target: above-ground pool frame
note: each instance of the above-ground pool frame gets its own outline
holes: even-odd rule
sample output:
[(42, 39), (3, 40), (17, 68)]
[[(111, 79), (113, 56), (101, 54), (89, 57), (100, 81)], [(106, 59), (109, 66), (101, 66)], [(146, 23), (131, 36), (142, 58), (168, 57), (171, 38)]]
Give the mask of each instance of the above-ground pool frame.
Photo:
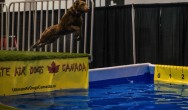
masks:
[(89, 80), (91, 84), (94, 82), (104, 82), (110, 80), (125, 78), (138, 76), (143, 75), (148, 75), (150, 76), (143, 80), (151, 79), (151, 77), (153, 81), (157, 81), (167, 83), (176, 84), (187, 85), (188, 83), (188, 67), (183, 66), (165, 65), (159, 65), (147, 63), (143, 63), (141, 64), (125, 65), (121, 66), (109, 67), (106, 68), (92, 69), (89, 70), (90, 75)]

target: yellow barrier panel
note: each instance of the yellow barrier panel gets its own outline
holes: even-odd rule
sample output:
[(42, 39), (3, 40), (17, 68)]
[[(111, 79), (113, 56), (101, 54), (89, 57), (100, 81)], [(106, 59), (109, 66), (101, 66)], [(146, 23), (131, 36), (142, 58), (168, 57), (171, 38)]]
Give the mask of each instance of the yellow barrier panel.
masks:
[(154, 80), (157, 81), (165, 82), (167, 83), (182, 84), (188, 84), (188, 67), (178, 66), (174, 66), (160, 65), (156, 65), (155, 68)]
[(19, 109), (6, 105), (0, 103), (0, 110), (19, 110)]
[(29, 61), (6, 61), (0, 62), (0, 86), (1, 90), (0, 91), (0, 95), (12, 95), (29, 93), (38, 92), (43, 92), (56, 90), (63, 89), (88, 89), (88, 60), (87, 56), (82, 58), (78, 58), (60, 59), (41, 60)]

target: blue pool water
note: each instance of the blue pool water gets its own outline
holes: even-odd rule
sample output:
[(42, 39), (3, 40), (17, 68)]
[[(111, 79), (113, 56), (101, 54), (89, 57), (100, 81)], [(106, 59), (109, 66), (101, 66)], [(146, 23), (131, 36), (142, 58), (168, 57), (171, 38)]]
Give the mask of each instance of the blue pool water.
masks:
[[(91, 89), (90, 92), (89, 97), (90, 95), (89, 107), (90, 107), (95, 110), (143, 110), (147, 109), (158, 110), (169, 109), (173, 110), (184, 109), (188, 109), (188, 97), (177, 93), (178, 90), (180, 91), (182, 90), (181, 87), (177, 88), (177, 85), (175, 88), (175, 85), (171, 85), (171, 87), (168, 87), (168, 85), (164, 85), (144, 84), (123, 84), (119, 85), (115, 85), (106, 87), (105, 88)], [(176, 89), (178, 89), (177, 90), (173, 90)]]
[(128, 82), (130, 83), (126, 83), (111, 85), (105, 85), (101, 87), (93, 87), (88, 90), (80, 90), (58, 91), (45, 93), (41, 93), (24, 95), (4, 97), (0, 97), (0, 101), (4, 104), (10, 105), (24, 110), (162, 110), (167, 109), (171, 110), (188, 109), (188, 87), (186, 86), (167, 84), (159, 84), (157, 81), (155, 84), (151, 83), (136, 83), (133, 81)]

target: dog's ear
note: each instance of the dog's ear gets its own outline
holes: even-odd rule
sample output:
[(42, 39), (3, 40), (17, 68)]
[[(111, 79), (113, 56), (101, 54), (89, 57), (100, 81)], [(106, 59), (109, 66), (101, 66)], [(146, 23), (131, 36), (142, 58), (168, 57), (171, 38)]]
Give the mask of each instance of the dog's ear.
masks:
[(76, 0), (74, 3), (74, 7), (77, 8), (79, 4), (80, 0)]

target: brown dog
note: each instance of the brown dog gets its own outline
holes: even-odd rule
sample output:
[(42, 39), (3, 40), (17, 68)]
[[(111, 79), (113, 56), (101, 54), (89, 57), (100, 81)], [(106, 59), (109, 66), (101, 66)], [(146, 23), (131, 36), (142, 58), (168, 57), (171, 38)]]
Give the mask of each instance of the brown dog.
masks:
[(37, 48), (41, 47), (47, 44), (49, 44), (53, 42), (59, 37), (63, 35), (70, 34), (70, 33), (74, 33), (74, 38), (75, 36), (78, 40), (79, 39), (80, 31), (81, 31), (81, 27), (83, 23), (82, 14), (86, 13), (90, 10), (89, 9), (85, 1), (81, 0), (76, 0), (70, 8), (63, 16), (60, 21), (59, 24), (57, 24), (53, 26), (48, 27), (41, 35), (41, 37), (30, 49)]

